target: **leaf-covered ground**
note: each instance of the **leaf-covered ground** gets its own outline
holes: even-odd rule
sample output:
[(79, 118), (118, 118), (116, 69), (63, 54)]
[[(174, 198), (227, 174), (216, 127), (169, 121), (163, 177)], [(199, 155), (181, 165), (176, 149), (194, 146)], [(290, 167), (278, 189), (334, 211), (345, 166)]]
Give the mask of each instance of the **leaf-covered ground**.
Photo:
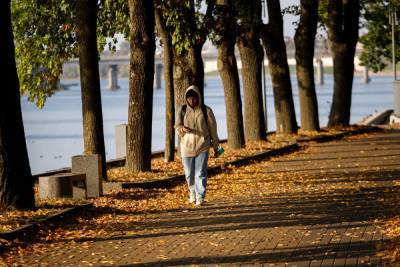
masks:
[[(135, 229), (146, 221), (151, 214), (169, 210), (182, 209), (190, 209), (194, 207), (187, 203), (187, 188), (184, 183), (173, 188), (167, 189), (133, 189), (111, 194), (93, 200), (94, 208), (88, 210), (73, 218), (68, 218), (57, 224), (43, 227), (39, 232), (24, 239), (11, 242), (2, 241), (1, 246), (4, 251), (2, 258), (5, 265), (16, 266), (24, 265), (26, 257), (34, 252), (41, 255), (61, 253), (63, 246), (73, 246), (79, 243), (79, 248), (85, 248), (90, 249), (95, 239), (118, 236), (138, 234)], [(211, 177), (208, 182), (207, 202), (226, 200), (233, 200), (244, 197), (269, 196), (276, 194), (298, 194), (321, 197), (345, 190), (356, 193), (377, 187), (378, 182), (367, 177), (367, 173), (375, 171), (376, 175), (386, 170), (364, 164), (361, 160), (348, 167), (361, 168), (361, 172), (350, 179), (346, 172), (336, 177), (327, 175), (324, 169), (347, 167), (339, 162), (334, 166), (319, 166), (318, 174), (305, 172), (300, 170), (280, 169), (276, 163), (296, 161), (306, 153), (313, 154), (313, 147), (307, 148), (305, 145), (302, 151), (265, 161), (238, 168), (232, 167), (225, 168), (225, 172)], [(387, 228), (393, 236), (399, 236), (398, 216), (393, 216), (385, 220), (393, 226)], [(398, 254), (398, 247), (394, 246), (384, 253), (393, 260)], [(390, 200), (382, 199), (381, 205), (398, 205), (398, 198), (391, 196)], [(355, 141), (370, 136), (367, 134), (347, 138), (348, 141)], [(358, 153), (362, 155), (367, 154), (366, 150), (361, 149)], [(105, 258), (103, 264), (111, 264)], [(393, 160), (392, 156), (388, 156), (387, 161)], [(340, 203), (344, 205), (351, 205), (352, 203)], [(308, 164), (312, 164), (311, 160)]]
[(12, 230), (27, 224), (38, 221), (47, 217), (52, 214), (62, 211), (64, 209), (72, 207), (81, 204), (88, 203), (88, 200), (64, 199), (40, 199), (38, 196), (38, 189), (35, 185), (35, 196), (36, 202), (35, 204), (36, 208), (30, 211), (18, 210), (0, 210), (0, 233), (7, 231)]
[[(340, 133), (346, 130), (355, 129), (350, 127), (345, 129), (328, 129), (320, 132), (302, 131), (301, 129), (297, 135), (279, 136), (274, 134), (268, 135), (268, 141), (256, 141), (248, 142), (245, 148), (235, 150), (228, 147), (226, 143), (221, 144), (225, 151), (220, 158), (209, 157), (209, 166), (212, 167), (253, 155), (261, 152), (282, 147), (291, 143), (295, 143), (297, 139), (304, 138), (312, 138), (325, 136)], [(108, 170), (108, 177), (110, 182), (141, 182), (152, 181), (166, 178), (172, 176), (183, 174), (182, 163), (176, 154), (176, 161), (172, 162), (164, 162), (164, 158), (156, 158), (152, 159), (152, 171), (148, 172), (142, 172), (134, 174), (130, 173), (123, 167), (113, 168)]]
[[(385, 224), (385, 230), (386, 234), (392, 238), (392, 242), (387, 245), (382, 247), (382, 252), (380, 253), (384, 258), (388, 259), (391, 263), (400, 265), (400, 193), (399, 195), (395, 195), (391, 198), (385, 200), (385, 202), (396, 203), (398, 210), (398, 214), (383, 221)], [(395, 185), (400, 186), (400, 181), (397, 181)]]

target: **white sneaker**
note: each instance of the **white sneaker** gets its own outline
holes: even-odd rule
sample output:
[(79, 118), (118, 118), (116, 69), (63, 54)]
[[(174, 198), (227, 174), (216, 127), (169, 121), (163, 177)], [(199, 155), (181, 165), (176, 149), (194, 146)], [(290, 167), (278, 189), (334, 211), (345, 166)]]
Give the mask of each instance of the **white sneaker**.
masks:
[(196, 206), (200, 206), (204, 203), (204, 199), (196, 199), (196, 203), (195, 204)]
[(195, 202), (196, 200), (195, 195), (194, 194), (190, 194), (189, 199), (189, 203), (191, 204)]

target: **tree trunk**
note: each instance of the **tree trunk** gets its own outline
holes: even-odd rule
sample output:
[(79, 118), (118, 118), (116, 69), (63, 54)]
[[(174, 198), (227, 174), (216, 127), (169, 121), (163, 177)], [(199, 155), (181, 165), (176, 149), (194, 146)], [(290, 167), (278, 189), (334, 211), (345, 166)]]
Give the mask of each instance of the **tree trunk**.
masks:
[(35, 204), (33, 186), (34, 181), (32, 176), (27, 152), (20, 100), (19, 84), (16, 67), (15, 56), (11, 19), (10, 0), (0, 1), (0, 40), (0, 59), (3, 64), (0, 95), (0, 208), (33, 209)]
[(190, 48), (189, 51), (187, 51), (179, 55), (175, 50), (173, 54), (174, 70), (173, 70), (175, 94), (176, 100), (175, 99), (176, 106), (181, 106), (179, 105), (185, 104), (184, 94), (186, 89), (191, 85), (197, 85), (201, 93), (202, 102), (204, 103), (204, 67), (201, 52), (203, 44)]
[(352, 88), (354, 68), (354, 63), (355, 47), (350, 47), (346, 44), (340, 43), (331, 43), (331, 50), (333, 59), (334, 85), (333, 99), (328, 124), (329, 127), (335, 127), (348, 126), (350, 122), (350, 116), (352, 92)]
[[(187, 104), (184, 96), (187, 88), (194, 83), (194, 79), (192, 70), (190, 67), (190, 65), (187, 52), (180, 54), (177, 53), (176, 49), (173, 49), (173, 76), (175, 104), (178, 110), (181, 105)], [(178, 157), (180, 157), (180, 136), (178, 136), (177, 141), (177, 148), (178, 146), (177, 153)], [(175, 115), (180, 116), (180, 113)]]
[(189, 58), (190, 64), (194, 74), (194, 83), (198, 86), (200, 90), (203, 103), (204, 103), (204, 63), (202, 58), (202, 54), (201, 54), (204, 43), (205, 42), (201, 42), (190, 49), (189, 54), (191, 55)]
[(295, 42), (296, 64), (296, 69), (297, 75), (300, 105), (301, 121), (301, 129), (308, 131), (319, 131), (320, 127), (319, 124), (318, 105), (316, 93), (315, 89), (313, 60), (314, 56), (314, 47), (318, 21), (318, 1), (301, 0), (301, 11), (299, 24), (294, 38)]
[(262, 48), (259, 41), (257, 30), (253, 29), (247, 33), (242, 34), (242, 36), (238, 38), (238, 46), (242, 63), (242, 75), (244, 91), (244, 104), (245, 108), (244, 115), (244, 121), (245, 137), (246, 141), (262, 140), (266, 138), (266, 133), (264, 119), (262, 92), (262, 78), (261, 74), (262, 70), (263, 54)]
[(261, 14), (261, 1), (253, 1), (246, 3), (240, 1), (238, 2), (233, 2), (238, 13), (238, 18), (241, 22), (241, 26), (238, 28), (237, 45), (239, 49), (242, 65), (242, 76), (244, 96), (244, 128), (246, 141), (262, 140), (266, 138), (266, 133), (263, 106), (262, 89), (262, 76), (263, 50), (260, 43), (260, 26), (262, 25)]
[(135, 172), (151, 170), (151, 146), (152, 124), (153, 92), (154, 66), (154, 54), (155, 50), (154, 29), (154, 8), (153, 1), (149, 0), (129, 0), (130, 20), (130, 42), (131, 46), (130, 63), (129, 97), (128, 120), (127, 155), (126, 166), (129, 171)]
[(165, 89), (166, 109), (166, 128), (165, 149), (164, 156), (165, 162), (169, 162), (174, 161), (175, 149), (175, 131), (174, 127), (175, 119), (174, 89), (173, 80), (173, 54), (171, 38), (166, 28), (165, 22), (163, 18), (161, 9), (157, 8), (155, 13), (156, 17), (156, 22), (157, 30), (160, 34), (163, 47), (164, 78)]
[(175, 106), (178, 107), (186, 103), (184, 95), (185, 95), (185, 90), (191, 85), (195, 83), (194, 75), (193, 71), (190, 65), (189, 58), (189, 53), (187, 52), (182, 54), (178, 54), (174, 48), (173, 55), (173, 77), (175, 101)]
[(348, 126), (350, 121), (350, 115), (353, 77), (354, 73), (354, 62), (355, 50), (358, 39), (358, 33), (360, 9), (358, 0), (348, 1), (330, 0), (328, 4), (328, 36), (330, 41), (334, 67), (334, 90), (332, 103), (328, 125), (329, 127)]
[(79, 59), (81, 89), (82, 103), (83, 125), (84, 149), (84, 153), (87, 155), (99, 154), (101, 157), (103, 179), (107, 180), (106, 156), (105, 151), (103, 125), (102, 106), (99, 73), (98, 56), (96, 31), (97, 15), (97, 5), (96, 1), (78, 0), (76, 4), (77, 12), (76, 18), (77, 28), (77, 39)]
[(294, 106), (292, 91), (289, 68), (287, 61), (286, 47), (283, 35), (283, 23), (279, 0), (267, 0), (268, 8), (269, 24), (264, 26), (262, 33), (263, 44), (269, 61), (269, 69), (272, 80), (276, 119), (276, 130), (278, 134), (291, 134), (297, 132), (297, 125)]
[(236, 29), (234, 19), (232, 12), (232, 6), (231, 2), (226, 1), (222, 1), (217, 8), (221, 10), (224, 20), (221, 25), (222, 29), (222, 41), (218, 48), (218, 68), (223, 84), (224, 88), (226, 111), (226, 116), (228, 140), (228, 146), (234, 149), (243, 148), (245, 144), (243, 124), (242, 105), (239, 78), (235, 53)]

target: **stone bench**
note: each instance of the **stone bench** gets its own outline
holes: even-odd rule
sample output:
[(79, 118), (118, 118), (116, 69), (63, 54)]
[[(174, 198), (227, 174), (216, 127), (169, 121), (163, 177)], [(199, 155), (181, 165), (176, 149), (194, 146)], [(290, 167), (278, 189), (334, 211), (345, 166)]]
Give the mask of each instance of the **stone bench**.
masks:
[(63, 198), (86, 199), (87, 197), (87, 192), (86, 173), (61, 173), (59, 174), (39, 177), (39, 194), (40, 198)]
[(102, 188), (103, 176), (101, 165), (101, 156), (97, 154), (93, 155), (78, 155), (72, 157), (72, 173), (82, 173), (86, 174), (87, 196), (89, 198), (101, 196), (103, 192)]

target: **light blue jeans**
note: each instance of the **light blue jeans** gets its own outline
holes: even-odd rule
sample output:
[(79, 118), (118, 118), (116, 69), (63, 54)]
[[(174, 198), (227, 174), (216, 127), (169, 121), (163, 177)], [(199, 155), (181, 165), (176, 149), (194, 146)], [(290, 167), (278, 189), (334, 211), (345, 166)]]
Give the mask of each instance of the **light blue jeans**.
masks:
[(188, 186), (190, 194), (196, 195), (196, 199), (204, 200), (206, 191), (207, 177), (208, 156), (208, 152), (202, 152), (198, 156), (194, 157), (183, 157), (182, 160), (184, 166), (185, 176)]

